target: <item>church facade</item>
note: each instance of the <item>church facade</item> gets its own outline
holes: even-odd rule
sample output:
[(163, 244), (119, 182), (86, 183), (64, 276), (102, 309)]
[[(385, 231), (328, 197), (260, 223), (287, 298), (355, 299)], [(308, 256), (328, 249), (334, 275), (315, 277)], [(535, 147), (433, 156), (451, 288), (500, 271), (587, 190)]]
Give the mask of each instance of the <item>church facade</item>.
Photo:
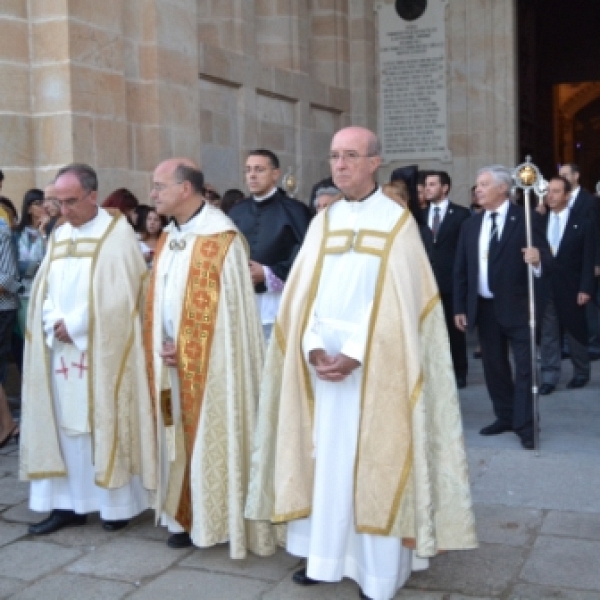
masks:
[[(379, 32), (376, 11), (380, 5), (395, 4), (392, 0), (48, 0), (4, 0), (0, 5), (0, 68), (2, 87), (0, 98), (0, 165), (6, 176), (3, 193), (18, 201), (27, 187), (44, 187), (59, 167), (71, 161), (87, 162), (99, 171), (101, 200), (117, 187), (129, 187), (143, 203), (148, 201), (153, 168), (164, 158), (184, 154), (200, 162), (207, 180), (220, 191), (243, 186), (243, 163), (248, 149), (266, 147), (279, 154), (283, 173), (290, 170), (299, 182), (297, 197), (306, 200), (314, 183), (328, 175), (327, 153), (332, 133), (350, 123), (380, 130)], [(448, 170), (454, 181), (453, 199), (467, 205), (478, 167), (494, 163), (513, 166), (518, 162), (516, 81), (515, 0), (427, 0), (445, 3), (447, 136), (451, 157), (385, 163), (382, 180), (399, 165), (415, 161), (422, 167)]]

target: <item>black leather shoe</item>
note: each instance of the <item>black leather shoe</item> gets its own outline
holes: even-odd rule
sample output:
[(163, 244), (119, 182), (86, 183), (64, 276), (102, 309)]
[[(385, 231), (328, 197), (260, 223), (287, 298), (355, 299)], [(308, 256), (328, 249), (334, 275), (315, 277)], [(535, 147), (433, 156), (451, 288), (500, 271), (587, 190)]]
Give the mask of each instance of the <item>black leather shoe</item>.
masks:
[(172, 534), (167, 541), (167, 545), (171, 548), (177, 549), (189, 547), (193, 545), (190, 535), (186, 532)]
[(365, 595), (361, 588), (360, 590), (359, 588), (359, 596), (361, 600), (372, 600), (369, 596)]
[(306, 573), (306, 568), (302, 568), (294, 573), (292, 578), (293, 582), (299, 585), (305, 586), (309, 586), (319, 584), (320, 581), (309, 578)]
[(479, 433), (485, 436), (503, 434), (501, 433), (513, 431), (513, 427), (499, 420), (496, 420), (495, 422), (481, 429)]
[(105, 531), (114, 532), (124, 528), (129, 524), (129, 520), (106, 520), (102, 522), (102, 527)]
[(571, 389), (575, 389), (584, 387), (588, 382), (590, 378), (588, 378), (577, 376), (572, 379), (567, 383), (566, 388)]
[(457, 388), (459, 389), (463, 389), (467, 387), (467, 385), (466, 376), (456, 376), (456, 380)]
[(544, 395), (548, 395), (552, 393), (555, 389), (556, 385), (548, 383), (544, 383), (540, 386), (539, 393), (539, 394)]
[(87, 515), (77, 514), (69, 510), (53, 510), (50, 516), (44, 520), (36, 524), (31, 524), (28, 529), (28, 532), (33, 535), (43, 535), (53, 533), (65, 527), (72, 526), (80, 526), (85, 524), (87, 520)]
[(524, 449), (529, 450), (533, 450), (534, 448), (534, 442), (532, 438), (528, 437), (525, 437), (521, 438), (521, 444)]

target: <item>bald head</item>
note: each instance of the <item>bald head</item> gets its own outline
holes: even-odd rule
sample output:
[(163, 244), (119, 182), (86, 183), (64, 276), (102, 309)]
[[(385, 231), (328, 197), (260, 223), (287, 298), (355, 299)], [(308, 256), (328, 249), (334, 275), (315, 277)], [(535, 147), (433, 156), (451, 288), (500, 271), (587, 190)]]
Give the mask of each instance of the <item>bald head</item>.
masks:
[(204, 177), (202, 172), (194, 161), (188, 158), (173, 158), (161, 162), (155, 170), (153, 176), (153, 186), (150, 198), (154, 201), (158, 214), (176, 218), (178, 222), (183, 223), (203, 204), (204, 200), (202, 195), (204, 182)]
[(375, 187), (375, 175), (381, 163), (381, 145), (376, 135), (371, 131), (362, 127), (349, 127), (341, 130), (334, 135), (331, 145), (330, 156), (330, 164), (334, 183), (344, 194), (347, 200), (360, 200), (372, 192)]

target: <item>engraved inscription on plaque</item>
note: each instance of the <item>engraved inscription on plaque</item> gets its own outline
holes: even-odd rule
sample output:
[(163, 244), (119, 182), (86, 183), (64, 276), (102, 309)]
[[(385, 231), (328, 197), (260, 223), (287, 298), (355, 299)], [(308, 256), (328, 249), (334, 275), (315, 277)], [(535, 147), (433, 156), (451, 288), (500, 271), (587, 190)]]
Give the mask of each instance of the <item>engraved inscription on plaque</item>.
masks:
[[(394, 6), (380, 3), (377, 7), (379, 23), (380, 136), (382, 141), (384, 161), (424, 159), (452, 160), (448, 145), (447, 115), (446, 52), (445, 12), (447, 0), (404, 1), (398, 0)], [(421, 15), (416, 17), (419, 8), (423, 8)]]
[(427, 0), (396, 0), (396, 12), (401, 18), (407, 21), (413, 21), (421, 17), (427, 8)]

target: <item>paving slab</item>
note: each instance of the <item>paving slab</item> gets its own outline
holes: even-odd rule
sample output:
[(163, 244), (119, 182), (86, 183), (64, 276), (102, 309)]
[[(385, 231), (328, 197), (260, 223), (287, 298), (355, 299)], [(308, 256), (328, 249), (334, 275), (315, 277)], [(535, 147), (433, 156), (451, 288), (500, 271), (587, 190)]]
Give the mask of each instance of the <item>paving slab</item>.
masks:
[(73, 548), (65, 548), (52, 543), (25, 541), (20, 541), (0, 548), (0, 577), (8, 577), (28, 581), (32, 581), (46, 574), (71, 563), (81, 555), (80, 550)]
[(411, 589), (436, 591), (441, 590), (469, 595), (497, 595), (506, 590), (510, 583), (516, 579), (524, 563), (525, 559), (523, 550), (504, 545), (481, 543), (479, 548), (474, 550), (448, 552), (440, 555), (430, 560), (429, 569), (413, 573), (409, 579), (405, 587)]
[(359, 595), (358, 586), (353, 580), (345, 579), (337, 583), (323, 583), (315, 586), (305, 587), (294, 584), (290, 576), (282, 581), (263, 596), (263, 600), (358, 600)]
[(229, 544), (222, 544), (208, 549), (197, 549), (179, 564), (183, 567), (201, 569), (267, 581), (277, 582), (286, 577), (291, 577), (293, 570), (303, 565), (303, 560), (292, 556), (282, 549), (278, 549), (275, 555), (268, 557), (260, 557), (249, 553), (245, 560), (232, 560), (229, 556)]
[(574, 512), (568, 512), (550, 511), (545, 517), (540, 531), (544, 534), (563, 535), (567, 537), (587, 539), (600, 541), (600, 514), (586, 514)]
[(72, 573), (93, 575), (97, 577), (117, 580), (134, 583), (139, 582), (147, 577), (154, 577), (164, 571), (191, 552), (191, 549), (176, 550), (167, 548), (162, 544), (146, 540), (135, 540), (122, 537), (94, 550), (70, 566), (67, 570)]
[(551, 536), (540, 536), (536, 541), (532, 551), (521, 573), (520, 579), (526, 582), (573, 589), (583, 591), (595, 591), (600, 598), (600, 542), (596, 541), (582, 540)]
[(87, 600), (119, 600), (137, 588), (133, 585), (114, 581), (61, 573), (44, 578), (12, 596), (10, 600), (79, 600), (83, 598)]
[(496, 455), (492, 458), (486, 473), (473, 482), (472, 489), (473, 498), (476, 503), (528, 507), (534, 508), (596, 513), (600, 512), (598, 497), (600, 489), (600, 470), (597, 456), (590, 456), (583, 460), (575, 460), (569, 456), (544, 454), (537, 458), (533, 452), (526, 452), (521, 449), (517, 451), (507, 450)]
[(138, 537), (161, 542), (166, 545), (167, 540), (170, 535), (166, 527), (160, 526), (161, 525), (155, 526), (153, 518), (145, 518), (127, 528), (128, 529), (123, 530), (124, 535), (128, 537)]
[(491, 505), (476, 505), (474, 509), (476, 520), (478, 536), (480, 543), (494, 543), (520, 547), (532, 544), (534, 537), (541, 527), (543, 514), (541, 510)]
[(0, 546), (4, 546), (13, 542), (18, 539), (27, 535), (27, 531), (20, 525), (5, 523), (0, 521)]
[(11, 485), (0, 485), (0, 504), (5, 505), (15, 505), (20, 503), (27, 499), (29, 495), (29, 484), (24, 482), (18, 482), (14, 481)]
[(31, 511), (29, 508), (29, 504), (28, 499), (24, 501), (12, 506), (7, 510), (3, 512), (2, 516), (4, 520), (11, 522), (28, 524), (40, 521), (46, 518), (51, 513), (43, 513)]
[(11, 598), (21, 589), (26, 585), (23, 581), (11, 578), (0, 577), (0, 598)]
[(164, 598), (171, 600), (188, 600), (192, 598), (200, 598), (204, 600), (222, 600), (226, 599), (245, 600), (258, 600), (266, 597), (264, 595), (270, 584), (256, 580), (206, 572), (190, 569), (182, 569), (178, 568), (169, 571), (146, 585), (129, 597), (138, 600), (155, 600)]
[(514, 587), (510, 596), (510, 600), (596, 600), (600, 597), (598, 592), (590, 592), (568, 589), (558, 588), (546, 586), (538, 586), (526, 584), (519, 584)]

